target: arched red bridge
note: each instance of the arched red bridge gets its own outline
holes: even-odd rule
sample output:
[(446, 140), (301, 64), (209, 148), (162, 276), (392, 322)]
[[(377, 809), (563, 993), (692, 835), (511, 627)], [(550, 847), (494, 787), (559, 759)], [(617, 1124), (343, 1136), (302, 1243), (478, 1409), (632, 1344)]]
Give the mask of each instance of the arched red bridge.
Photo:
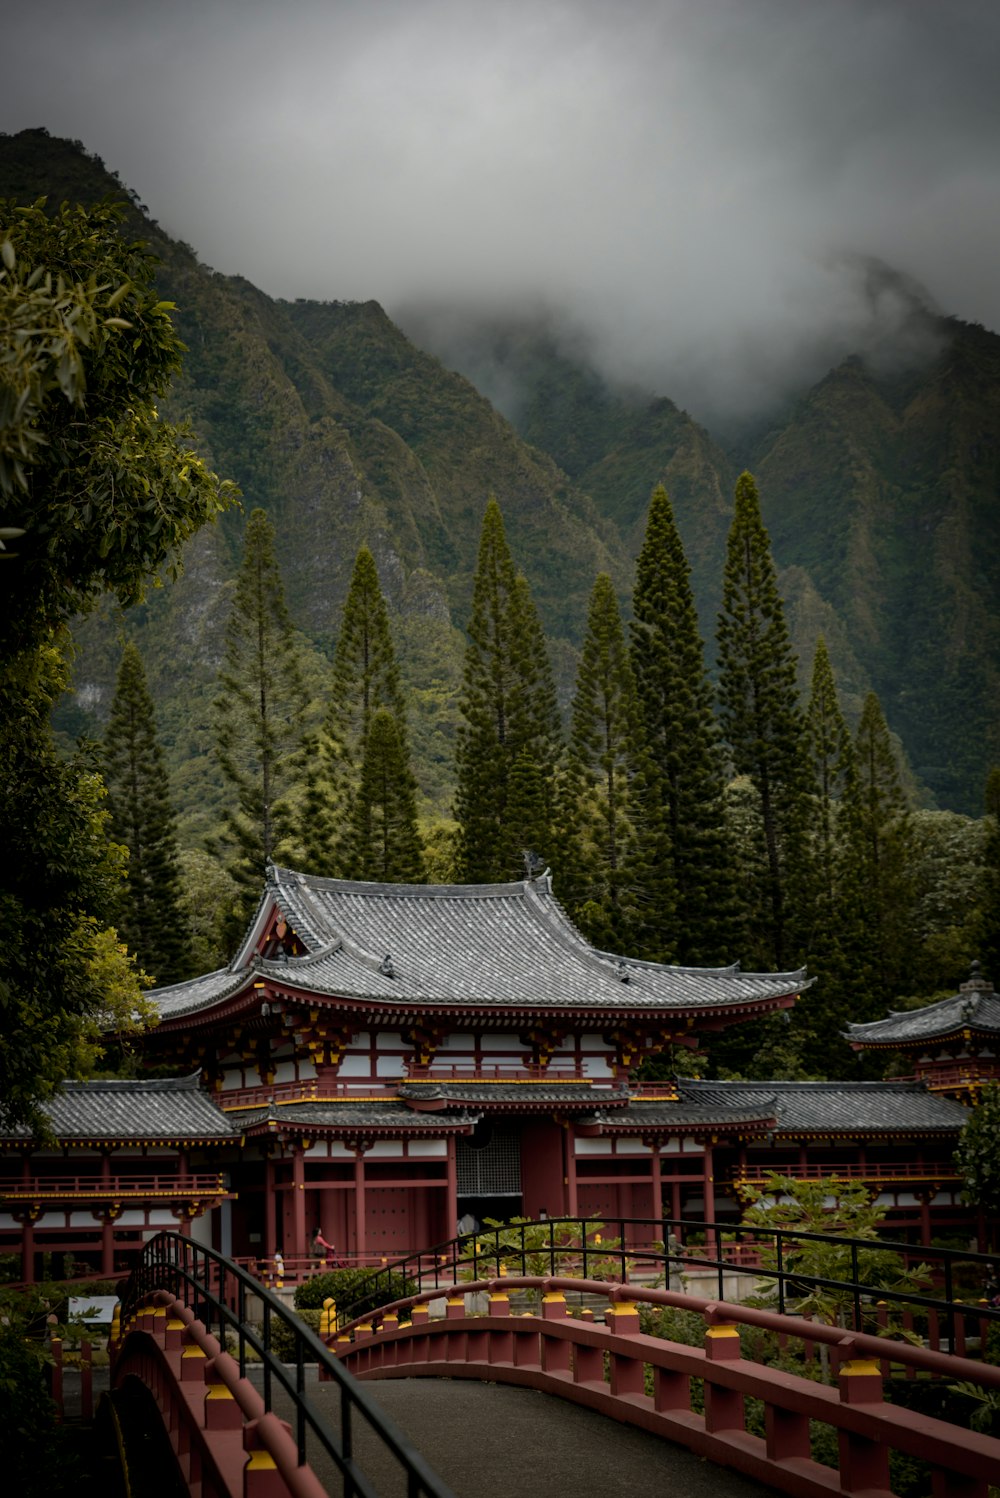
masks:
[[(1000, 1397), (1000, 1367), (947, 1352), (670, 1290), (566, 1275), (490, 1275), (433, 1283), (369, 1318), (356, 1318), (332, 1334), (330, 1349), (242, 1270), (185, 1239), (166, 1234), (149, 1246), (126, 1299), (126, 1320), (114, 1340), (113, 1388), (143, 1386), (186, 1487), (204, 1498), (318, 1498), (323, 1493), (445, 1495), (451, 1492), (370, 1394), (372, 1380), (448, 1379), (542, 1391), (673, 1444), (769, 1488), (793, 1495), (891, 1494), (890, 1453), (927, 1465), (927, 1492), (935, 1498), (987, 1498), (989, 1486), (1000, 1481), (1000, 1439), (908, 1411), (884, 1400), (889, 1367), (907, 1377), (976, 1384), (985, 1398)], [(641, 1312), (665, 1307), (695, 1313), (705, 1326), (702, 1345), (693, 1347), (642, 1332)], [(804, 1347), (829, 1370), (829, 1383), (757, 1360), (762, 1332)], [(473, 1491), (514, 1492), (501, 1473), (490, 1474), (479, 1437), (467, 1434)], [(832, 1433), (833, 1466), (814, 1460), (811, 1437), (817, 1423)], [(971, 1315), (987, 1332), (993, 1315), (956, 1306), (952, 1329)], [(508, 1473), (519, 1458), (500, 1438)], [(248, 1318), (251, 1297), (260, 1302), (260, 1325)], [(529, 1295), (538, 1301), (533, 1311), (516, 1313)], [(710, 1485), (715, 1494), (726, 1480), (720, 1470)], [(534, 1487), (545, 1498), (555, 1498), (556, 1487)], [(609, 1424), (602, 1438), (605, 1448), (616, 1439)], [(441, 1426), (449, 1424), (443, 1397)]]

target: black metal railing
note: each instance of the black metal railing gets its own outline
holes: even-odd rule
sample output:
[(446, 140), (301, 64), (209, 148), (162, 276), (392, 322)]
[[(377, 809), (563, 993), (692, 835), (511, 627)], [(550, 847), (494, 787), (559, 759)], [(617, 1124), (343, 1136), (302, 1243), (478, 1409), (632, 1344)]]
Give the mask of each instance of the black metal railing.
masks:
[[(177, 1233), (162, 1233), (147, 1244), (123, 1294), (123, 1321), (157, 1291), (166, 1291), (183, 1303), (223, 1347), (235, 1351), (242, 1379), (253, 1362), (260, 1365), (264, 1406), (271, 1413), (278, 1388), (288, 1397), (300, 1466), (306, 1463), (308, 1439), (314, 1438), (342, 1475), (344, 1498), (376, 1498), (376, 1491), (358, 1464), (358, 1433), (368, 1431), (397, 1462), (406, 1485), (407, 1498), (453, 1498), (451, 1491), (357, 1380), (348, 1374), (316, 1333), (274, 1294), (222, 1255)], [(315, 1363), (338, 1389), (339, 1431), (333, 1427), (306, 1385), (306, 1367)], [(260, 1328), (247, 1318), (251, 1299), (260, 1305)]]
[[(873, 1329), (894, 1314), (928, 1327), (931, 1341), (952, 1348), (963, 1341), (964, 1320), (973, 1315), (983, 1323), (1000, 1323), (1000, 1272), (996, 1257), (963, 1250), (925, 1247), (881, 1238), (852, 1238), (791, 1228), (775, 1229), (674, 1219), (608, 1218), (555, 1218), (480, 1228), (371, 1271), (361, 1306), (384, 1293), (386, 1300), (400, 1277), (423, 1290), (503, 1274), (577, 1275), (585, 1279), (661, 1278), (663, 1283), (695, 1271), (712, 1277), (719, 1300), (726, 1300), (726, 1278), (739, 1271), (753, 1276), (756, 1294), (766, 1294), (780, 1314), (796, 1314), (809, 1297), (826, 1296), (853, 1331)], [(817, 1272), (818, 1250), (832, 1250), (847, 1272), (838, 1274)], [(351, 1305), (338, 1306), (338, 1326), (348, 1325), (358, 1314)], [(899, 1265), (913, 1276), (918, 1267), (924, 1271), (913, 1284), (900, 1284)]]

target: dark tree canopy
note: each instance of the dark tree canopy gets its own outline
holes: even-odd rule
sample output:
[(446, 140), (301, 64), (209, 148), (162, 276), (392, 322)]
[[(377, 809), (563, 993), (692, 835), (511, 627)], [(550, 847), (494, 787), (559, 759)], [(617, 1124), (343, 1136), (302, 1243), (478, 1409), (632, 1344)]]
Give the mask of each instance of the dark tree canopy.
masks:
[(631, 634), (631, 658), (650, 777), (647, 801), (654, 800), (662, 810), (662, 820), (648, 816), (640, 832), (645, 864), (653, 875), (658, 868), (668, 875), (670, 888), (657, 891), (656, 905), (673, 904), (671, 938), (653, 944), (661, 956), (668, 953), (684, 964), (719, 964), (733, 959), (736, 924), (725, 826), (722, 763), (690, 579), (690, 571), (666, 490), (660, 484), (652, 495), (644, 540), (637, 563)]
[(790, 902), (792, 878), (800, 876), (803, 862), (806, 782), (803, 770), (803, 725), (796, 684), (796, 669), (768, 535), (762, 520), (756, 483), (745, 471), (736, 484), (734, 515), (728, 536), (721, 611), (718, 624), (720, 724), (735, 774), (748, 777), (759, 800), (761, 842), (766, 871), (762, 899), (749, 911), (750, 938), (756, 937), (756, 965), (782, 968), (793, 959)]
[(235, 803), (226, 812), (224, 845), (230, 871), (244, 891), (248, 910), (259, 894), (266, 864), (273, 859), (281, 842), (292, 834), (292, 816), (288, 799), (300, 775), (299, 753), (302, 741), (306, 694), (299, 667), (299, 657), (274, 546), (274, 528), (262, 509), (254, 509), (247, 524), (243, 560), (236, 581), (219, 678), (220, 691), (214, 705), (217, 750), (221, 771), (235, 793)]
[[(485, 511), (473, 591), (473, 600), (460, 709), (462, 716), (456, 743), (456, 818), (459, 824), (459, 861), (462, 877), (472, 882), (487, 882), (510, 877), (510, 849), (529, 846), (544, 859), (551, 857), (552, 788), (559, 741), (559, 727), (555, 691), (540, 623), (525, 578), (516, 571), (507, 544), (499, 504), (491, 498)], [(533, 803), (530, 825), (523, 825), (524, 796), (511, 797), (511, 776), (515, 763), (523, 754), (535, 761), (547, 801), (542, 827)]]
[(395, 653), (388, 611), (372, 553), (366, 545), (357, 553), (334, 656), (329, 703), (321, 730), (311, 740), (307, 756), (307, 786), (303, 804), (301, 841), (309, 871), (332, 877), (345, 876), (357, 862), (355, 835), (359, 815), (363, 821), (370, 816), (370, 807), (358, 809), (358, 801), (373, 723), (377, 713), (388, 712), (395, 722), (395, 737), (412, 793), (414, 784), (410, 766), (405, 703)]
[(386, 882), (419, 882), (423, 876), (423, 853), (417, 821), (415, 783), (409, 767), (408, 756), (396, 716), (384, 708), (378, 708), (370, 721), (358, 786), (354, 801), (347, 874), (358, 879)]
[(603, 946), (632, 942), (635, 936), (636, 812), (634, 787), (640, 751), (640, 731), (634, 681), (617, 599), (610, 577), (600, 573), (592, 591), (573, 704), (564, 787), (564, 830), (557, 869), (557, 891), (583, 930)]
[(102, 769), (108, 793), (109, 831), (128, 851), (127, 882), (118, 906), (116, 923), (119, 935), (159, 984), (169, 984), (189, 975), (175, 824), (164, 758), (157, 738), (154, 708), (139, 650), (132, 642), (125, 644), (103, 746)]
[(100, 1053), (101, 1032), (132, 1025), (143, 1010), (140, 979), (111, 929), (124, 877), (120, 851), (108, 840), (102, 786), (94, 765), (79, 755), (68, 761), (57, 757), (48, 725), (49, 707), (66, 684), (58, 634), (64, 622), (108, 592), (126, 604), (139, 598), (150, 575), (177, 555), (177, 548), (236, 494), (232, 486), (219, 483), (155, 410), (179, 364), (182, 346), (153, 287), (153, 255), (121, 237), (119, 208), (63, 208), (54, 214), (5, 202), (0, 207), (0, 528), (23, 531), (4, 566), (0, 613), (0, 842), (0, 911), (11, 934), (0, 970), (0, 1112), (6, 1121), (42, 1128), (38, 1105), (65, 1076), (84, 1075)]
[(41, 206), (21, 207), (4, 200), (0, 214), (0, 525), (25, 530), (17, 543), (18, 563), (5, 571), (5, 600), (0, 615), (0, 655), (26, 648), (109, 590), (125, 605), (141, 597), (145, 583), (201, 525), (229, 503), (236, 493), (232, 485), (220, 484), (174, 428), (159, 418), (156, 405), (179, 368), (183, 348), (170, 320), (171, 304), (160, 301), (153, 285), (155, 259), (149, 250), (121, 237), (123, 210), (116, 206), (64, 207), (49, 217)]

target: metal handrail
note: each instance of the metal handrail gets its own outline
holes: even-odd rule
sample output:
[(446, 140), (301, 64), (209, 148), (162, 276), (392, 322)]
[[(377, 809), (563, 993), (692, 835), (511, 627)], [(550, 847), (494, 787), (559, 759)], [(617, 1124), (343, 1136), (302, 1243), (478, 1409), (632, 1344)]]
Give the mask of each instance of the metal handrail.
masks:
[[(753, 1278), (773, 1284), (779, 1314), (785, 1314), (810, 1291), (831, 1291), (843, 1297), (851, 1306), (855, 1331), (862, 1331), (866, 1312), (871, 1320), (878, 1302), (944, 1319), (944, 1336), (953, 1344), (957, 1320), (973, 1312), (991, 1322), (1000, 1320), (1000, 1306), (980, 1301), (975, 1306), (957, 1299), (954, 1292), (957, 1265), (970, 1265), (984, 1284), (997, 1278), (998, 1260), (993, 1256), (956, 1250), (919, 1247), (887, 1239), (861, 1239), (790, 1228), (743, 1227), (668, 1218), (556, 1218), (485, 1228), (450, 1239), (421, 1254), (408, 1256), (373, 1271), (363, 1299), (391, 1290), (391, 1275), (414, 1281), (420, 1288), (445, 1288), (466, 1273), (474, 1280), (490, 1276), (490, 1266), (503, 1263), (509, 1273), (537, 1273), (543, 1260), (548, 1275), (570, 1272), (586, 1278), (629, 1280), (636, 1272), (665, 1278), (696, 1269), (716, 1273), (718, 1300), (725, 1300), (725, 1276), (739, 1270), (724, 1249), (745, 1242), (772, 1252), (774, 1265), (752, 1267)], [(874, 1285), (860, 1278), (860, 1255), (884, 1251), (927, 1265), (943, 1286), (943, 1296)], [(804, 1273), (796, 1263), (796, 1245), (804, 1243), (830, 1244), (850, 1254), (850, 1279)], [(705, 1234), (707, 1247), (683, 1247), (684, 1235)], [(338, 1307), (338, 1326), (352, 1321), (353, 1306)]]
[[(305, 1465), (307, 1434), (311, 1432), (343, 1476), (345, 1498), (373, 1498), (373, 1488), (356, 1465), (353, 1421), (359, 1416), (398, 1461), (405, 1475), (407, 1498), (453, 1498), (453, 1494), (395, 1424), (331, 1353), (318, 1335), (255, 1278), (216, 1251), (177, 1233), (163, 1232), (147, 1243), (123, 1293), (123, 1324), (155, 1291), (167, 1291), (189, 1308), (210, 1335), (216, 1326), (223, 1348), (231, 1331), (237, 1338), (239, 1377), (246, 1378), (249, 1352), (260, 1359), (263, 1376), (263, 1399), (266, 1413), (272, 1413), (275, 1384), (292, 1400), (299, 1466)], [(305, 1389), (305, 1364), (318, 1363), (325, 1377), (338, 1385), (341, 1432), (338, 1436)], [(272, 1348), (272, 1326), (277, 1319), (292, 1337), (293, 1359), (287, 1365)], [(260, 1334), (247, 1321), (247, 1297), (257, 1298), (263, 1308)]]

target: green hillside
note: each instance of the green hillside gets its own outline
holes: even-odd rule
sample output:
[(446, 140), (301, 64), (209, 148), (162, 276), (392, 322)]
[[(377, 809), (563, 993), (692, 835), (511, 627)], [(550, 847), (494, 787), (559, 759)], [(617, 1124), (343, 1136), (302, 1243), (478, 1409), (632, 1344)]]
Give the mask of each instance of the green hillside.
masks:
[[(608, 570), (626, 603), (650, 492), (662, 480), (670, 493), (691, 566), (700, 620), (711, 653), (734, 477), (745, 464), (757, 477), (805, 682), (817, 633), (824, 632), (851, 716), (874, 685), (918, 775), (941, 805), (978, 813), (987, 767), (1000, 759), (998, 572), (1000, 565), (1000, 339), (983, 329), (942, 321), (936, 355), (923, 368), (889, 377), (849, 359), (772, 422), (767, 433), (732, 452), (663, 395), (609, 387), (583, 346), (542, 317), (466, 324), (460, 338), (430, 318), (407, 317), (408, 338), (377, 303), (275, 302), (243, 279), (214, 273), (146, 216), (139, 199), (78, 143), (27, 131), (0, 139), (0, 197), (93, 200), (109, 193), (130, 203), (130, 228), (153, 244), (162, 261), (161, 293), (177, 305), (176, 321), (189, 352), (167, 414), (187, 420), (208, 463), (243, 488), (245, 512), (260, 504), (275, 523), (288, 596), (315, 697), (320, 698), (354, 558), (362, 542), (371, 547), (392, 612), (403, 671), (413, 702), (413, 741), (425, 809), (445, 810), (450, 802), (455, 702), (480, 522), (490, 492), (501, 504), (513, 555), (529, 579), (548, 636), (562, 702), (567, 703), (594, 576)], [(75, 697), (60, 711), (59, 726), (68, 735), (103, 731), (124, 629), (135, 636), (146, 660), (187, 842), (195, 843), (213, 822), (221, 797), (211, 749), (209, 710), (244, 518), (233, 512), (190, 544), (181, 581), (157, 590), (125, 621), (106, 614), (84, 621), (78, 633)]]

